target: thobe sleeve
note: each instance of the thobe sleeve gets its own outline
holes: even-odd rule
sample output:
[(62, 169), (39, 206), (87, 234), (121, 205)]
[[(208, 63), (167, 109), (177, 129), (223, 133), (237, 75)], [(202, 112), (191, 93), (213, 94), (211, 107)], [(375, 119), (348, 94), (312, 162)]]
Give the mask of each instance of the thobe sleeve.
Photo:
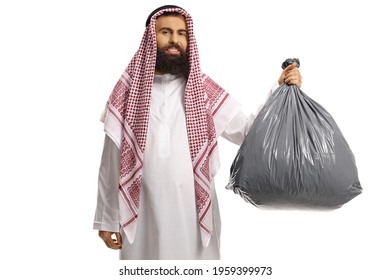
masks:
[[(255, 119), (261, 110), (263, 106), (263, 104), (257, 108), (256, 112), (248, 116), (240, 110), (238, 111), (225, 128), (221, 135), (224, 138), (237, 145), (241, 145), (245, 138), (247, 134)], [(271, 94), (279, 87), (277, 82), (273, 84), (273, 85), (266, 98), (267, 100)]]
[(97, 203), (93, 228), (99, 230), (115, 232), (119, 232), (119, 217), (118, 194), (118, 188), (120, 165), (120, 150), (109, 136), (105, 135), (104, 145), (98, 179), (98, 188)]

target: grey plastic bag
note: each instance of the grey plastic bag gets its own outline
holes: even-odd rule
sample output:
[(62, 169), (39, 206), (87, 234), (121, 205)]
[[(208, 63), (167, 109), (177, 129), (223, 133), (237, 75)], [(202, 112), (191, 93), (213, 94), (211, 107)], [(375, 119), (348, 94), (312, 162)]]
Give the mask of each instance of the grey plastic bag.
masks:
[[(320, 105), (310, 98), (296, 86), (283, 84), (270, 97), (258, 115), (239, 150), (231, 167), (230, 179), (226, 189), (231, 189), (247, 201), (256, 206), (268, 206), (280, 208), (338, 208), (362, 192), (354, 156), (332, 116)], [(288, 59), (283, 64), (283, 68), (294, 61)], [(296, 60), (298, 67), (300, 60)]]

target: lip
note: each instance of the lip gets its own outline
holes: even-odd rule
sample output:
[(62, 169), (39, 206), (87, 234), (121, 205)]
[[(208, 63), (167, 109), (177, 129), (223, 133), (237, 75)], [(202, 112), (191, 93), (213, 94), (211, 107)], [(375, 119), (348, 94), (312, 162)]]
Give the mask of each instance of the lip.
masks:
[(172, 47), (174, 48), (170, 48), (166, 49), (166, 50), (165, 52), (172, 55), (180, 55), (180, 50), (177, 50), (179, 49)]

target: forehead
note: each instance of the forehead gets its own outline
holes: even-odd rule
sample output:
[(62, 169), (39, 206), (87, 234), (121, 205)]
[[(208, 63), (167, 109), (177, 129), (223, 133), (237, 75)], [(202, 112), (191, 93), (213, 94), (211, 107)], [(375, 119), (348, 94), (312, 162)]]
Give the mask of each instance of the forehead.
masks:
[(156, 20), (156, 30), (158, 30), (162, 28), (169, 28), (175, 30), (182, 29), (186, 29), (186, 21), (184, 16), (180, 15), (160, 15)]

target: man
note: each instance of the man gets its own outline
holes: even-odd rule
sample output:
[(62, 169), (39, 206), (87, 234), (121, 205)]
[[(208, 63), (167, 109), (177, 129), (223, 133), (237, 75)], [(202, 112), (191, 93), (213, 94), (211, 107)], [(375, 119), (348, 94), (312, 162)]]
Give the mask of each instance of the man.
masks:
[[(198, 53), (190, 15), (180, 7), (169, 5), (154, 10), (147, 20), (145, 32), (139, 49), (113, 90), (102, 117), (106, 135), (99, 176), (98, 202), (95, 217), (94, 227), (107, 246), (112, 249), (120, 249), (120, 259), (219, 259), (220, 217), (213, 179), (218, 169), (217, 139), (220, 135), (237, 144), (241, 144), (255, 117), (246, 117), (239, 109), (239, 105), (232, 97), (200, 70)], [(301, 85), (301, 76), (294, 64), (284, 70), (279, 79), (279, 84), (284, 83)]]

